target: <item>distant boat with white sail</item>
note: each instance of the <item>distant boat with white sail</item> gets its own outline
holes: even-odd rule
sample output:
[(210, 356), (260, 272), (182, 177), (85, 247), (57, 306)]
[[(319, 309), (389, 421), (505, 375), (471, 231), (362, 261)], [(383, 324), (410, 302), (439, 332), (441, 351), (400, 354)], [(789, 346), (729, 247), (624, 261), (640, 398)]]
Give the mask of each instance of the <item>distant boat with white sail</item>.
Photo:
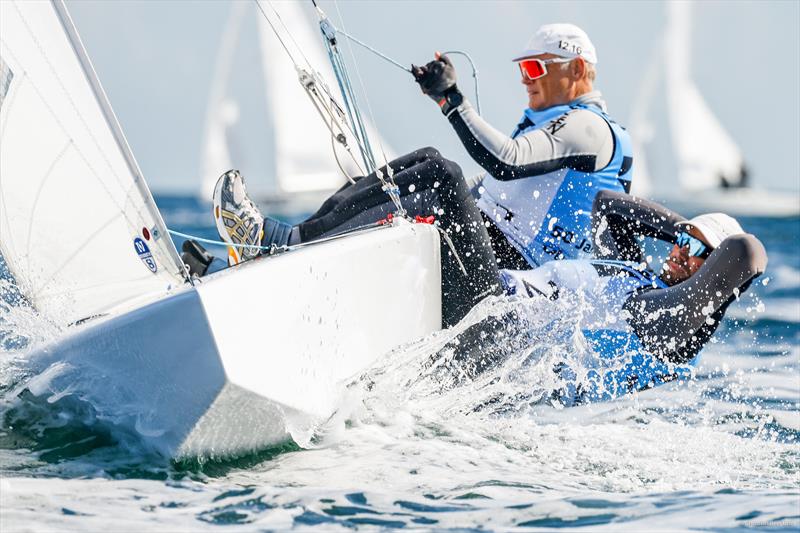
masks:
[[(303, 58), (326, 80), (335, 80), (317, 25), (312, 18), (311, 4), (297, 2), (269, 3), (269, 8), (277, 14), (277, 29), (273, 31), (264, 17), (257, 16), (255, 3), (231, 2), (228, 20), (223, 29), (208, 103), (201, 166), (203, 175), (198, 194), (203, 201), (210, 201), (214, 185), (222, 172), (253, 161), (254, 142), (244, 143), (245, 135), (239, 121), (240, 106), (230, 83), (238, 77), (234, 67), (237, 56), (248, 43), (241, 42), (241, 35), (248, 35), (244, 25), (254, 21), (257, 27), (257, 42), (252, 44), (260, 61), (259, 67), (263, 75), (263, 86), (251, 88), (263, 95), (266, 112), (258, 136), (272, 139), (255, 149), (267, 153), (262, 159), (267, 166), (254, 165), (244, 170), (251, 195), (271, 212), (276, 208), (285, 211), (308, 211), (314, 209), (328, 196), (346, 182), (344, 172), (352, 176), (364, 175), (364, 171), (332, 140), (330, 132), (319, 127), (319, 112), (301, 89), (296, 68), (283, 49), (275, 31), (285, 32), (287, 44), (300, 51)], [(370, 138), (377, 139), (389, 160), (395, 155), (368, 123)]]
[(630, 128), (635, 148), (633, 193), (662, 200), (677, 209), (689, 212), (722, 211), (738, 215), (769, 216), (800, 216), (800, 198), (795, 194), (789, 194), (753, 187), (749, 181), (750, 175), (742, 150), (711, 110), (691, 76), (691, 35), (692, 5), (688, 2), (670, 1), (665, 4), (667, 23), (644, 73), (632, 111)]

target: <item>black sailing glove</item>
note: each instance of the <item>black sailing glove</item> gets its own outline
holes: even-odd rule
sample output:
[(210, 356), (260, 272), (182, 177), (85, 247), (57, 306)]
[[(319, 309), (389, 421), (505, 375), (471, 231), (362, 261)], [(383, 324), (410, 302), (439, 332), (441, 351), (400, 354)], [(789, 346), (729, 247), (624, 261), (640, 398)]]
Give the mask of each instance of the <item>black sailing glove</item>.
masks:
[(423, 92), (435, 101), (442, 108), (442, 112), (446, 115), (463, 101), (463, 97), (456, 84), (456, 74), (454, 66), (447, 56), (441, 55), (437, 51), (436, 59), (421, 67), (412, 65), (412, 73)]

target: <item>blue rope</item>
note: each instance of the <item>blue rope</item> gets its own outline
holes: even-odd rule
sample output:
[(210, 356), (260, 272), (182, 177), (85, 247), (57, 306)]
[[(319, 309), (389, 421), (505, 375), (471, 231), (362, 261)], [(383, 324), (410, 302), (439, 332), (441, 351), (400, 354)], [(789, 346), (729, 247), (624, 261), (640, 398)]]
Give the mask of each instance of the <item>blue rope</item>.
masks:
[(175, 236), (194, 240), (203, 243), (228, 247), (229, 246), (234, 246), (242, 248), (256, 249), (266, 251), (270, 251), (272, 247), (268, 247), (256, 245), (242, 245), (238, 244), (234, 245), (233, 244), (218, 240), (207, 239), (192, 235), (179, 232), (171, 229), (166, 229), (170, 234)]

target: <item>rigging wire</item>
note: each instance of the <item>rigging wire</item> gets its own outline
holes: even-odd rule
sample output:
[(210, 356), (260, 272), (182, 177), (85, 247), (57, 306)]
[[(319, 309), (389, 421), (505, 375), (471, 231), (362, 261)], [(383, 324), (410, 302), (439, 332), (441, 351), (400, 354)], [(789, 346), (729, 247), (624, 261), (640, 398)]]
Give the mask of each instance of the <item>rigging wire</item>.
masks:
[[(393, 179), (393, 171), (388, 163), (382, 143), (380, 145), (389, 178), (388, 182), (384, 177), (382, 169), (378, 167), (363, 118), (358, 104), (358, 100), (348, 73), (348, 69), (337, 41), (337, 29), (318, 5), (316, 1), (311, 0), (319, 18), (319, 27), (344, 101), (351, 127), (355, 131), (365, 164), (370, 172), (374, 173), (382, 186), (382, 190), (387, 194), (394, 205), (399, 216), (406, 216), (406, 212), (400, 201), (400, 192)], [(362, 78), (356, 62), (357, 73), (362, 92), (366, 95)], [(374, 124), (374, 115), (368, 101), (369, 114)], [(350, 46), (352, 56), (352, 46)]]
[[(376, 163), (368, 134), (364, 126), (346, 67), (336, 44), (335, 35), (340, 34), (348, 38), (348, 47), (362, 93), (365, 99), (369, 116), (373, 124), (377, 124), (352, 47), (353, 42), (373, 53), (393, 65), (407, 72), (411, 71), (400, 63), (348, 33), (344, 27), (344, 20), (337, 0), (333, 0), (343, 29), (336, 28), (318, 6), (316, 0), (311, 0), (321, 19), (320, 25), (332, 65), (337, 76), (349, 120), (347, 128), (355, 138), (368, 172), (374, 171), (401, 214), (406, 213), (399, 201), (399, 189), (394, 180), (394, 171), (389, 164), (382, 138), (378, 136), (378, 143), (389, 183), (383, 177), (383, 173)], [(346, 142), (346, 137), (336, 134), (334, 124), (334, 113), (330, 106), (318, 101), (323, 98), (313, 90), (318, 79), (313, 67), (275, 7), (270, 0), (266, 0), (271, 10), (312, 73), (310, 83), (304, 80), (297, 60), (280, 34), (276, 26), (264, 10), (260, 0), (255, 0), (257, 6), (273, 31), (300, 75), (301, 82), (331, 133), (335, 159), (346, 178), (352, 182), (353, 178), (342, 168), (335, 149), (334, 139), (344, 145), (352, 159), (359, 166)], [(474, 62), (468, 53), (457, 50), (444, 53), (464, 56), (470, 64), (474, 81), (477, 113), (481, 113), (479, 90), (478, 72)], [(325, 90), (331, 101), (335, 106), (335, 101)], [(335, 121), (341, 131), (341, 121)]]
[[(353, 137), (357, 137), (344, 119), (343, 113), (326, 86), (316, 73), (310, 61), (307, 57), (278, 12), (269, 0), (267, 2), (286, 34), (305, 62), (308, 70), (302, 68), (284, 40), (269, 15), (265, 12), (260, 0), (254, 0), (263, 17), (270, 27), (292, 63), (298, 75), (298, 79), (320, 115), (329, 131), (336, 161), (343, 174), (351, 183), (355, 182), (354, 177), (344, 170), (339, 160), (334, 143), (338, 142), (343, 146), (357, 168), (363, 171), (357, 159), (348, 145), (345, 130), (346, 128)], [(327, 96), (328, 104), (324, 103)]]
[[(381, 138), (377, 139), (383, 157), (389, 183), (384, 178), (381, 169), (376, 167), (369, 142), (341, 53), (336, 45), (335, 34), (339, 32), (388, 61), (407, 71), (402, 65), (334, 27), (317, 5), (316, 0), (311, 0), (320, 17), (320, 27), (327, 46), (329, 55), (350, 118), (350, 124), (345, 124), (347, 128), (355, 137), (363, 154), (369, 153), (370, 159), (374, 171), (397, 210), (397, 216), (401, 219), (412, 221), (400, 202), (399, 189), (394, 180), (393, 170), (389, 164)], [(298, 78), (331, 132), (332, 145), (336, 139), (344, 145), (352, 157), (348, 146), (333, 131), (333, 106), (342, 113), (341, 109), (316, 74), (310, 62), (303, 52), (270, 0), (266, 0), (286, 33), (311, 71), (311, 74), (301, 69), (295, 57), (262, 6), (260, 0), (254, 0), (259, 10), (264, 17), (298, 72)], [(228, 247), (229, 243), (222, 241), (202, 238), (166, 228), (171, 235), (195, 240), (203, 243)], [(366, 100), (370, 117), (375, 125), (374, 116), (350, 41), (348, 45), (362, 91)], [(438, 224), (434, 226), (439, 232), (457, 260), (461, 270), (467, 276), (467, 272), (448, 234)], [(279, 248), (254, 245), (236, 245), (242, 247), (275, 253)], [(329, 105), (325, 106), (322, 96), (316, 89), (321, 85), (329, 100)], [(466, 56), (472, 66), (477, 88), (477, 70), (467, 53), (455, 51)], [(321, 241), (312, 241), (280, 248), (286, 250)], [(339, 167), (348, 179), (354, 180), (344, 171), (334, 148), (334, 156)], [(379, 227), (387, 221), (380, 221), (360, 228)], [(331, 122), (326, 121), (320, 105), (328, 111)], [(338, 15), (344, 25), (338, 2), (334, 0)], [(351, 112), (351, 105), (358, 122), (355, 121)], [(304, 79), (303, 74), (309, 76), (310, 80)], [(334, 35), (330, 36), (326, 29), (330, 30)], [(321, 240), (339, 237), (335, 235)], [(341, 126), (341, 121), (336, 121), (337, 125)], [(369, 165), (365, 155), (365, 164)], [(361, 133), (360, 138), (355, 129)]]
[[(315, 240), (288, 245), (280, 246), (273, 245), (268, 247), (260, 245), (249, 245), (237, 244), (236, 247), (254, 249), (264, 252), (268, 255), (273, 255), (278, 252), (289, 251), (332, 240), (351, 234), (372, 229), (377, 229), (386, 225), (390, 220), (385, 219), (379, 221), (358, 226), (354, 228), (343, 230)], [(234, 245), (225, 241), (203, 238), (198, 236), (185, 233), (167, 228), (167, 232), (173, 236), (188, 239), (207, 244), (225, 247), (230, 247)], [(449, 235), (437, 224), (432, 225), (440, 234), (450, 249), (464, 275), (468, 275), (467, 271)]]
[[(381, 137), (378, 135), (378, 143), (386, 170), (389, 182), (388, 184), (383, 180), (381, 168), (375, 168), (375, 173), (384, 184), (384, 188), (387, 193), (392, 199), (398, 209), (399, 214), (404, 216), (406, 212), (400, 201), (400, 193), (399, 188), (394, 180), (394, 172), (389, 163), (385, 151)], [(355, 58), (351, 42), (348, 40), (348, 46), (362, 93), (365, 100), (370, 118), (373, 124), (377, 124), (367, 92), (365, 88), (358, 64)], [(333, 2), (344, 30), (344, 20), (340, 10), (338, 0), (333, 0)]]
[[(388, 166), (391, 184), (387, 183), (382, 177), (380, 169), (377, 168), (369, 141), (343, 60), (335, 45), (335, 32), (332, 39), (326, 34), (324, 24), (328, 20), (314, 2), (315, 7), (321, 16), (320, 26), (326, 39), (329, 55), (337, 77), (350, 121), (349, 125), (344, 118), (343, 113), (325, 85), (321, 80), (277, 10), (270, 0), (265, 0), (284, 31), (307, 65), (309, 72), (301, 68), (297, 58), (262, 5), (261, 0), (254, 0), (258, 8), (298, 72), (298, 79), (316, 107), (318, 112), (331, 133), (332, 139), (343, 144), (358, 167), (359, 166), (347, 144), (344, 127), (352, 134), (361, 152), (368, 172), (375, 171), (387, 193), (397, 209), (398, 213), (404, 215), (405, 211), (399, 200), (399, 190), (391, 179), (392, 169)], [(339, 111), (342, 120), (331, 121), (336, 115), (335, 111)], [(339, 167), (343, 169), (334, 148), (334, 156)], [(352, 183), (354, 180), (347, 172), (342, 172)], [(328, 99), (327, 105), (320, 91), (324, 92)], [(359, 79), (363, 91), (363, 82), (359, 74)], [(339, 134), (336, 133), (334, 125), (339, 128)], [(336, 29), (328, 22), (332, 30)]]
[(385, 220), (375, 222), (361, 225), (350, 229), (342, 230), (314, 240), (287, 245), (280, 246), (274, 245), (270, 246), (237, 244), (235, 245), (224, 241), (205, 238), (171, 229), (167, 229), (168, 233), (174, 236), (197, 241), (201, 243), (225, 247), (233, 247), (253, 249), (268, 253), (265, 255), (273, 255), (278, 252), (294, 250), (345, 236), (354, 233), (370, 229), (376, 229), (385, 226), (389, 222)]
[(361, 41), (355, 37), (348, 33), (343, 29), (337, 29), (337, 32), (359, 45), (390, 63), (405, 71), (405, 72), (412, 73), (411, 69), (406, 67), (402, 64), (367, 44)]
[[(335, 42), (335, 31), (325, 17), (320, 24), (331, 64), (339, 86), (350, 123), (356, 135), (363, 160), (368, 172), (372, 172), (376, 168), (374, 157), (358, 106), (346, 66)], [(327, 30), (333, 32), (329, 34)]]
[(347, 67), (338, 45), (336, 29), (327, 16), (317, 5), (315, 0), (311, 0), (320, 19), (319, 26), (337, 81), (344, 100), (350, 122), (357, 135), (364, 162), (369, 172), (374, 171), (377, 166), (372, 148), (366, 130), (356, 96), (354, 92)]
[[(261, 4), (261, 0), (255, 0), (256, 5), (270, 26), (295, 67), (298, 68), (298, 62), (290, 51), (277, 29), (270, 18), (264, 10)], [(305, 62), (307, 67), (313, 68), (312, 64), (304, 54), (302, 49), (296, 41), (286, 25), (283, 21), (279, 13), (269, 0), (266, 0), (268, 4), (283, 28), (283, 30), (292, 42), (292, 43), (299, 52)]]
[[(372, 109), (369, 97), (365, 88), (358, 63), (355, 59), (355, 55), (353, 51), (352, 44), (348, 41), (348, 46), (361, 90), (365, 100), (370, 118), (373, 124), (377, 124)], [(384, 159), (384, 163), (388, 168), (388, 160), (386, 156), (381, 137), (378, 135), (378, 144)], [(343, 28), (344, 28), (344, 21), (339, 6), (338, 0), (333, 0), (333, 2)], [(392, 176), (391, 170), (389, 171), (390, 179)]]

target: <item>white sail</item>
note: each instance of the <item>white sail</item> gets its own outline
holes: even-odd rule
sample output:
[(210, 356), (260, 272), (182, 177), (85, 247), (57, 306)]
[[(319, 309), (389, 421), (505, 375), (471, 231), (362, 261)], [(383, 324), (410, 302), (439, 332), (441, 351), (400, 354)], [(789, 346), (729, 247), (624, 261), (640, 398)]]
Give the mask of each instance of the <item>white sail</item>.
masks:
[(42, 2), (3, 0), (0, 4), (0, 198), (0, 251), (23, 293), (41, 311), (64, 325), (106, 312), (128, 300), (161, 294), (184, 281), (182, 264), (62, 1)]
[(634, 177), (632, 193), (643, 196), (674, 197), (697, 191), (713, 191), (725, 186), (743, 186), (743, 157), (741, 151), (709, 108), (691, 77), (691, 3), (673, 1), (666, 4), (667, 23), (654, 49), (637, 91), (637, 97), (631, 109), (630, 129), (634, 147)]
[[(336, 189), (343, 184), (345, 179), (337, 168), (332, 151), (331, 134), (324, 126), (315, 107), (300, 85), (295, 67), (265, 19), (259, 15), (257, 19), (263, 73), (267, 89), (266, 96), (275, 134), (274, 172), (281, 193), (289, 193)], [(291, 33), (291, 37), (311, 65), (320, 71), (325, 80), (335, 80), (317, 28), (306, 15), (299, 2), (289, 2), (273, 6), (280, 16), (280, 20)]]
[(631, 193), (638, 196), (646, 197), (652, 195), (655, 186), (653, 177), (651, 173), (647, 149), (656, 136), (656, 125), (651, 113), (650, 106), (655, 97), (659, 82), (662, 78), (660, 61), (662, 46), (659, 42), (654, 50), (639, 86), (631, 111), (630, 124), (630, 129), (634, 155), (633, 179)]
[[(306, 207), (315, 205), (315, 201), (341, 186), (346, 180), (338, 164), (351, 176), (362, 175), (360, 154), (354, 140), (348, 139), (352, 155), (331, 140), (331, 135), (299, 81), (295, 67), (262, 13), (248, 4), (234, 3), (224, 32), (215, 70), (206, 125), (203, 160), (203, 184), (199, 192), (202, 198), (209, 198), (217, 178), (223, 170), (243, 164), (230, 158), (232, 152), (247, 155), (232, 149), (230, 132), (237, 128), (238, 104), (228, 92), (227, 80), (236, 77), (232, 71), (244, 8), (248, 7), (244, 17), (255, 21), (258, 32), (257, 48), (260, 57), (267, 114), (264, 118), (264, 128), (272, 131), (273, 145), (267, 147), (268, 165), (260, 175), (248, 175), (248, 187), (253, 195), (272, 201), (291, 201), (304, 197)], [(307, 70), (314, 69), (329, 86), (331, 93), (338, 95), (335, 78), (312, 10), (305, 11), (301, 2), (262, 3), (264, 10), (296, 57)], [(395, 154), (369, 122), (367, 128), (379, 165), (384, 162), (383, 150), (390, 161)], [(339, 160), (337, 165), (334, 148)], [(243, 48), (246, 43), (238, 43)]]
[(222, 33), (222, 41), (216, 60), (206, 118), (201, 167), (202, 183), (200, 194), (202, 199), (210, 201), (216, 181), (223, 172), (235, 167), (231, 155), (229, 132), (239, 119), (239, 108), (236, 102), (227, 95), (228, 81), (231, 76), (232, 67), (243, 19), (248, 12), (246, 2), (232, 2), (230, 15)]
[(672, 141), (677, 159), (681, 187), (688, 191), (708, 189), (718, 187), (724, 182), (730, 185), (738, 185), (742, 176), (743, 158), (739, 148), (709, 108), (691, 77), (691, 6), (690, 2), (672, 1), (667, 4), (668, 22), (664, 42), (664, 62), (668, 115), (671, 127)]

